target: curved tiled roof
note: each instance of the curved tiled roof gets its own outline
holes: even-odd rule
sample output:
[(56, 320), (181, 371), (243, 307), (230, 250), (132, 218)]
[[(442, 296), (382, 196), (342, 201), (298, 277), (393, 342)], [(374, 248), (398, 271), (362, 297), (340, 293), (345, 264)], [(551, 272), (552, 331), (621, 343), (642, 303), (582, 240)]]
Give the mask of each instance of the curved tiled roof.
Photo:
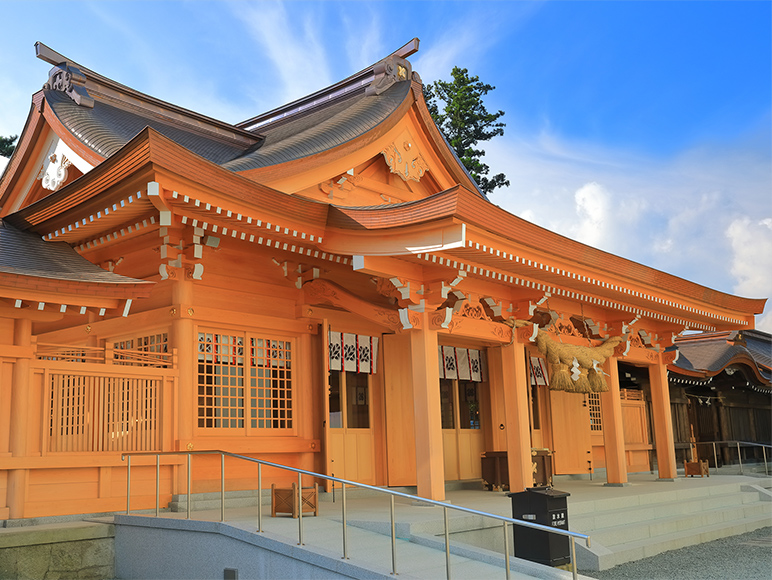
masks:
[(148, 126), (200, 156), (217, 164), (221, 164), (243, 153), (245, 147), (234, 144), (230, 144), (180, 124), (173, 125), (143, 109), (131, 110), (113, 105), (102, 100), (95, 100), (93, 109), (79, 106), (61, 91), (44, 90), (45, 99), (61, 123), (78, 139), (104, 157), (108, 157), (112, 155)]
[(731, 365), (744, 364), (755, 368), (756, 372), (769, 384), (772, 379), (772, 372), (769, 367), (772, 360), (772, 338), (769, 334), (754, 330), (743, 330), (741, 338), (736, 337), (737, 333), (723, 333), (704, 337), (698, 336), (693, 339), (681, 338), (677, 340), (679, 356), (672, 366), (672, 370), (681, 370), (691, 373), (697, 372), (712, 376), (716, 375)]
[(380, 95), (365, 95), (364, 88), (343, 95), (340, 99), (260, 127), (260, 135), (255, 134), (255, 144), (250, 146), (229, 142), (194, 126), (167, 119), (148, 110), (123, 104), (119, 106), (102, 99), (95, 99), (93, 108), (79, 106), (61, 91), (44, 90), (45, 99), (60, 122), (78, 139), (103, 157), (110, 157), (148, 126), (194, 153), (229, 170), (237, 172), (279, 164), (309, 156), (337, 147), (371, 130), (389, 117), (406, 98), (410, 89), (410, 81), (398, 82)]
[(346, 94), (341, 100), (271, 124), (261, 126), (259, 130), (264, 139), (259, 147), (237, 159), (224, 163), (222, 167), (235, 171), (241, 171), (279, 164), (309, 156), (337, 147), (371, 130), (389, 117), (406, 98), (410, 90), (410, 81), (403, 81), (395, 84), (379, 95), (365, 95), (364, 89)]
[(17, 229), (0, 219), (0, 273), (74, 282), (82, 282), (102, 284), (153, 284), (148, 282), (115, 274), (104, 270), (82, 257), (65, 242), (46, 242), (38, 236)]

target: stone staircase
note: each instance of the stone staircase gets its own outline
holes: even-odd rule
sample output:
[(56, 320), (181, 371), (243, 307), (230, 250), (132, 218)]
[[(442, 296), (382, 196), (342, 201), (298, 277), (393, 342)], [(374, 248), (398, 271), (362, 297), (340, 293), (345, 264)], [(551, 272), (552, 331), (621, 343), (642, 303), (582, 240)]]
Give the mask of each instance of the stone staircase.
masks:
[(597, 571), (671, 550), (743, 533), (772, 525), (772, 480), (759, 478), (758, 484), (730, 483), (708, 487), (684, 487), (679, 489), (569, 504), (569, 521), (571, 530), (591, 535), (592, 541), (590, 549), (577, 542), (577, 561), (580, 569)]

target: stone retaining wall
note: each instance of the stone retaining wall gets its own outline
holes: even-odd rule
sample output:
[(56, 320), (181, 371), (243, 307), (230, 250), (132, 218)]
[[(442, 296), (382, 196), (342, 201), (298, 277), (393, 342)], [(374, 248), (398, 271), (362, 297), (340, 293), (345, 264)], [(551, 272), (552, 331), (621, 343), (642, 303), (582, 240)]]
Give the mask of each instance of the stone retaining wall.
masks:
[(114, 578), (115, 569), (114, 544), (114, 526), (110, 524), (91, 522), (69, 522), (71, 523), (51, 524), (0, 529), (0, 580), (12, 579), (49, 580), (68, 579), (101, 580)]

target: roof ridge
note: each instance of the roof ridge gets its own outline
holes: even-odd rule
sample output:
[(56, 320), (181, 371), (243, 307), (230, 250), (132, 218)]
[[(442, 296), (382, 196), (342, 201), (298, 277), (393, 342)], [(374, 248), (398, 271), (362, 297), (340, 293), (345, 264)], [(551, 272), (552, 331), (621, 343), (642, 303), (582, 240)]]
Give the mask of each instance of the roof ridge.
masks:
[(377, 75), (375, 69), (378, 64), (391, 57), (396, 57), (404, 59), (418, 51), (419, 39), (415, 36), (412, 40), (382, 59), (344, 79), (310, 94), (250, 118), (235, 125), (240, 128), (250, 127), (250, 131), (308, 110), (334, 99), (369, 85)]
[[(104, 76), (57, 52), (38, 40), (35, 44), (36, 56), (40, 59), (51, 64), (55, 67), (63, 64), (76, 67), (92, 83), (99, 84), (118, 93), (135, 100), (146, 103), (174, 115), (195, 119), (201, 123), (211, 125), (249, 139), (259, 138), (259, 135), (237, 126), (157, 98), (137, 90)], [(108, 94), (94, 87), (90, 87), (90, 90), (95, 90), (102, 97), (112, 97)], [(148, 109), (157, 114), (157, 110)], [(187, 123), (194, 127), (196, 123)], [(112, 100), (120, 100), (113, 96)]]

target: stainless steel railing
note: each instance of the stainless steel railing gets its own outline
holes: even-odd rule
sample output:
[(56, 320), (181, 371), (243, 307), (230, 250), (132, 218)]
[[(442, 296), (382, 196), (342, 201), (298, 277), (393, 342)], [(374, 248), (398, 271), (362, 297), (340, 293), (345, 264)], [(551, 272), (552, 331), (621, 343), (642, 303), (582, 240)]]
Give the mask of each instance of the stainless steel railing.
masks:
[(498, 515), (461, 506), (453, 505), (397, 491), (343, 479), (219, 450), (205, 451), (139, 452), (122, 454), (121, 459), (127, 461), (127, 494), (126, 515), (131, 513), (131, 458), (138, 456), (156, 456), (156, 503), (155, 516), (158, 517), (160, 512), (160, 457), (166, 455), (186, 455), (187, 485), (186, 519), (190, 519), (191, 511), (191, 455), (220, 455), (220, 512), (221, 522), (225, 522), (225, 456), (258, 464), (257, 532), (262, 533), (262, 465), (297, 473), (298, 477), (298, 545), (303, 545), (302, 475), (306, 475), (315, 478), (341, 483), (342, 499), (342, 533), (343, 559), (348, 559), (346, 486), (367, 489), (390, 496), (390, 527), (392, 558), (392, 574), (397, 575), (396, 525), (395, 514), (395, 496), (443, 508), (446, 563), (446, 573), (448, 580), (451, 578), (451, 570), (448, 509), (498, 520), (502, 523), (506, 579), (510, 580), (509, 541), (508, 525), (511, 524), (569, 537), (570, 541), (571, 562), (573, 579), (577, 580), (578, 576), (576, 560), (576, 538), (583, 539), (590, 548), (590, 536), (579, 533)]
[(772, 451), (772, 445), (770, 445), (754, 442), (748, 442), (731, 440), (729, 441), (703, 441), (691, 443), (696, 446), (711, 446), (714, 460), (714, 474), (718, 469), (718, 448), (724, 446), (730, 449), (736, 449), (740, 475), (744, 475), (744, 469), (741, 448), (761, 448), (765, 475), (770, 475), (768, 464), (767, 451)]

